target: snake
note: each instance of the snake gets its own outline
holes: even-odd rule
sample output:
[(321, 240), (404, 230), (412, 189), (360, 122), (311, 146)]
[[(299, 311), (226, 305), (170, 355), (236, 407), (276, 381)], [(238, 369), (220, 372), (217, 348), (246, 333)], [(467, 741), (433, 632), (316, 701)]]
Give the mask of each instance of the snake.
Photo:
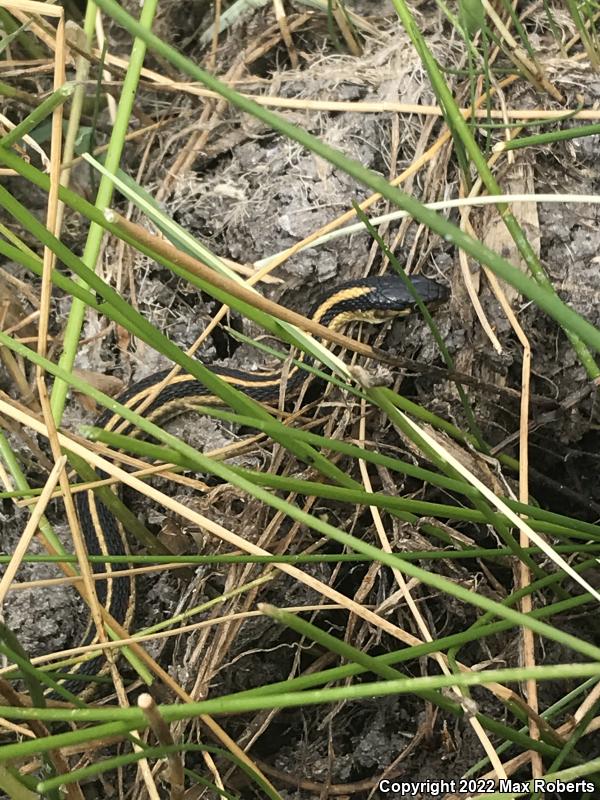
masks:
[[(355, 321), (379, 324), (389, 320), (411, 314), (418, 305), (405, 280), (396, 275), (390, 274), (356, 279), (339, 284), (322, 296), (314, 306), (309, 316), (314, 321), (335, 330)], [(222, 400), (190, 374), (179, 373), (157, 391), (171, 370), (163, 370), (132, 384), (115, 399), (134, 411), (144, 404), (140, 412), (146, 419), (156, 422), (189, 410), (194, 401), (206, 405), (222, 405)], [(77, 511), (88, 554), (94, 556), (125, 556), (130, 553), (124, 528), (91, 488), (76, 494)], [(119, 576), (119, 571), (129, 568), (126, 562), (93, 564), (93, 572), (107, 571), (109, 577), (96, 580), (97, 599), (123, 628), (129, 630), (136, 610), (136, 588), (134, 575)], [(211, 364), (212, 372), (260, 403), (277, 403), (282, 379), (282, 371), (257, 372)], [(447, 299), (449, 292), (443, 284), (419, 275), (409, 279), (416, 294), (428, 306), (438, 305)], [(96, 426), (113, 432), (125, 424), (122, 417), (107, 410), (96, 420)], [(93, 676), (104, 672), (106, 660), (99, 655), (84, 663), (86, 676)], [(290, 392), (303, 378), (303, 371), (297, 367), (286, 374), (286, 391)], [(95, 631), (90, 622), (82, 644), (90, 644), (96, 641)], [(77, 690), (80, 696), (93, 694), (96, 688), (93, 683)], [(71, 678), (62, 685), (74, 691), (83, 681)], [(127, 435), (137, 435), (130, 425), (124, 429)]]

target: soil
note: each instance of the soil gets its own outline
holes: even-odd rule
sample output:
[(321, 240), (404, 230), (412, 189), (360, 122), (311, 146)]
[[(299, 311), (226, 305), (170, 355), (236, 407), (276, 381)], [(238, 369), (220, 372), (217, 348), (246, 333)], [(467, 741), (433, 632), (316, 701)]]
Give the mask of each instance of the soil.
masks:
[[(366, 189), (335, 168), (230, 107), (214, 120), (204, 147), (185, 171), (173, 176), (171, 169), (206, 106), (187, 94), (157, 94), (144, 87), (136, 105), (140, 116), (170, 118), (160, 133), (128, 146), (121, 167), (153, 194), (164, 192), (161, 202), (172, 218), (219, 256), (247, 265), (291, 246), (368, 196)], [(227, 719), (226, 731), (250, 752), (286, 799), (383, 797), (375, 787), (383, 774), (401, 781), (457, 779), (484, 754), (471, 727), (412, 695)], [(535, 306), (513, 296), (513, 306), (532, 346), (531, 493), (542, 506), (594, 522), (600, 515), (598, 407), (588, 379), (563, 331)], [(360, 57), (338, 52), (328, 39), (325, 18), (314, 14), (293, 33), (300, 64), (294, 67), (281, 40), (245, 68), (239, 89), (296, 98), (434, 103), (429, 83), (388, 2), (358, 1), (347, 5), (369, 19)], [(454, 246), (414, 224), (391, 223), (384, 234), (402, 264), (452, 287), (451, 301), (435, 313), (437, 323), (458, 370), (474, 378), (467, 390), (484, 437), (506, 454), (517, 456), (522, 350), (477, 264), (469, 264), (481, 301), (503, 350), (497, 354), (483, 331), (465, 291)], [(223, 695), (296, 676), (325, 657), (321, 650), (265, 618), (257, 616), (224, 633), (210, 628), (168, 644), (157, 654), (184, 688), (196, 697)], [(514, 208), (558, 293), (593, 324), (600, 325), (600, 209), (597, 204), (543, 204)], [(281, 114), (385, 177), (398, 174), (429, 146), (442, 126), (426, 117), (292, 110)], [(219, 306), (165, 269), (108, 241), (99, 268), (150, 320), (184, 348), (192, 345)], [(361, 233), (295, 255), (274, 273), (278, 281), (260, 286), (265, 295), (305, 314), (337, 282), (377, 271), (385, 264), (368, 235)], [(415, 364), (394, 372), (395, 385), (404, 395), (464, 427), (465, 421), (454, 383), (445, 378), (436, 345), (418, 318), (412, 317), (381, 332), (365, 327), (362, 337)], [(512, 192), (599, 194), (600, 187), (599, 136), (517, 153), (498, 178)], [(69, 646), (86, 619), (73, 590), (57, 587), (45, 593), (42, 607), (34, 589), (12, 592), (3, 619), (32, 656)], [(257, 577), (261, 572), (201, 567), (193, 576), (170, 573), (140, 581), (141, 602), (135, 627), (150, 624)], [(86, 320), (77, 366), (92, 375), (111, 375), (121, 387), (166, 367), (163, 358), (91, 313)], [(209, 482), (205, 495), (180, 485), (177, 496), (253, 541), (262, 541), (272, 515), (236, 490)], [(263, 333), (233, 312), (196, 354), (203, 362), (254, 369), (266, 363), (263, 354), (233, 338), (236, 330), (255, 340)], [(388, 570), (322, 564), (305, 570), (363, 603), (377, 605), (397, 589)], [(211, 3), (163, 3), (156, 30), (200, 63), (208, 52), (190, 32), (207, 28)], [(187, 551), (214, 552), (214, 541), (158, 506), (134, 496), (126, 499), (152, 532)], [(548, 32), (538, 36), (553, 67), (549, 73), (571, 107), (600, 103), (600, 80), (566, 66)], [(315, 624), (373, 656), (399, 647), (395, 640), (336, 610), (315, 615)], [(242, 51), (275, 24), (271, 3), (247, 16), (222, 37), (215, 72), (224, 75)], [(497, 599), (513, 585), (509, 563), (489, 569), (456, 560), (434, 563), (438, 572)], [(458, 169), (445, 148), (428, 168), (402, 187), (426, 202), (457, 195)], [(187, 415), (169, 423), (169, 429), (206, 452), (244, 438), (244, 430)], [(421, 588), (421, 607), (437, 637), (461, 631), (477, 618), (469, 608)], [(321, 598), (282, 574), (250, 595), (249, 608), (262, 601), (287, 606), (319, 603)], [(419, 3), (418, 12), (430, 45), (447, 66), (457, 66), (462, 49), (448, 41), (448, 30), (432, 3)], [(514, 632), (486, 640), (490, 651), (471, 644), (461, 651), (462, 661), (514, 665), (518, 647)], [(349, 516), (348, 508), (320, 500), (313, 509), (366, 541), (377, 541), (370, 515)], [(368, 420), (370, 440), (381, 449), (417, 461), (391, 427), (374, 414)], [(25, 440), (15, 431), (10, 442), (24, 457), (32, 484), (43, 484), (45, 444)], [(7, 553), (12, 551), (28, 516), (6, 499), (0, 504), (0, 521)], [(440, 500), (442, 493), (408, 479), (392, 488), (388, 473), (375, 478), (381, 488), (425, 500)], [(394, 520), (389, 523), (399, 550), (435, 546), (418, 529)], [(551, 103), (520, 80), (504, 92), (507, 107), (533, 107)], [(495, 246), (506, 238), (486, 210), (474, 210), (470, 220), (479, 236)], [(353, 409), (338, 391), (324, 400), (333, 425), (350, 428)], [(73, 430), (96, 417), (76, 396), (68, 404), (63, 424)], [(79, 253), (87, 235), (76, 214), (67, 214), (64, 240)], [(553, 622), (598, 642), (598, 630), (575, 613)], [(507, 713), (489, 693), (473, 692), (481, 711), (501, 721)], [(257, 447), (233, 462), (254, 468), (271, 463), (272, 453)], [(21, 581), (59, 575), (53, 567), (29, 564), (18, 573)], [(52, 334), (61, 334), (68, 309), (68, 301), (55, 297)], [(109, 24), (106, 31), (114, 54), (128, 53), (128, 38)], [(391, 609), (389, 620), (410, 631), (414, 623), (403, 602)], [(489, 531), (464, 523), (454, 530), (478, 543), (489, 543)], [(308, 530), (299, 529), (286, 550), (299, 553), (314, 540)], [(541, 685), (542, 708), (566, 691), (550, 683)], [(205, 613), (206, 618), (245, 609), (244, 598)], [(68, 539), (58, 503), (48, 514), (65, 543)], [(76, 187), (93, 196), (86, 167), (74, 174)], [(12, 263), (1, 267), (37, 290), (37, 282)], [(550, 646), (538, 654), (544, 664), (570, 657)], [(280, 526), (269, 546), (277, 548), (292, 531), (288, 522)], [(407, 675), (434, 670), (433, 661), (406, 666)], [(236, 788), (244, 799), (260, 796), (241, 778)], [(580, 752), (594, 752), (598, 737), (585, 738)], [(24, 200), (25, 187), (13, 178), (8, 187)], [(42, 215), (44, 198), (33, 196), (27, 202)], [(2, 375), (0, 388), (18, 396), (7, 375)], [(393, 794), (430, 800), (435, 792)], [(149, 55), (146, 66), (171, 72)], [(117, 195), (114, 206), (125, 212), (127, 203)], [(376, 215), (389, 210), (382, 202), (369, 213)], [(503, 243), (504, 253), (514, 258), (512, 244)], [(122, 4), (137, 15), (138, 2)], [(27, 296), (21, 296), (24, 310), (32, 311)], [(99, 122), (111, 126), (106, 109)], [(200, 734), (181, 728), (189, 739)], [(35, 602), (35, 628), (29, 624)], [(423, 372), (420, 364), (439, 368)]]

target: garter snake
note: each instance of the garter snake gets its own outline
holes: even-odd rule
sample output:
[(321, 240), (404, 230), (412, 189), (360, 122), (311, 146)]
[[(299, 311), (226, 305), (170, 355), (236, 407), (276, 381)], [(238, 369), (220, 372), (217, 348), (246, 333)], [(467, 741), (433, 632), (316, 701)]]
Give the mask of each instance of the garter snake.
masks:
[[(378, 323), (410, 314), (416, 305), (403, 280), (393, 274), (354, 280), (338, 285), (318, 302), (311, 314), (312, 319), (334, 329), (356, 320)], [(114, 516), (90, 489), (76, 494), (79, 519), (89, 555), (117, 556), (129, 554), (124, 531)], [(199, 381), (189, 374), (179, 374), (160, 390), (142, 412), (147, 419), (154, 421), (183, 412), (196, 400), (204, 405), (221, 404), (220, 398), (212, 395)], [(122, 626), (128, 629), (135, 611), (135, 579), (131, 576), (118, 577), (119, 570), (126, 569), (126, 564), (109, 564), (104, 565), (94, 564), (93, 571), (112, 573), (112, 577), (96, 581), (97, 599)], [(278, 401), (282, 372), (253, 372), (219, 366), (211, 366), (211, 371), (260, 402)], [(164, 370), (131, 385), (116, 400), (135, 411), (165, 379), (170, 370)], [(445, 300), (448, 294), (447, 288), (421, 275), (410, 279), (423, 302), (435, 305)], [(112, 432), (124, 423), (122, 418), (108, 411), (100, 416), (96, 425)], [(105, 660), (99, 657), (85, 664), (85, 674), (97, 674)], [(287, 381), (288, 390), (303, 376), (297, 371)], [(90, 627), (84, 643), (91, 643), (94, 638)]]

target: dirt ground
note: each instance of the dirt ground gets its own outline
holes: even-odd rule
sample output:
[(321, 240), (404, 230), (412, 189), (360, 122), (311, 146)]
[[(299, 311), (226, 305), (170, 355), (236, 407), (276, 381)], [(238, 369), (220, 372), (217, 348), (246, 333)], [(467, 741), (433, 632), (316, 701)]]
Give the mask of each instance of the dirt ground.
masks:
[[(169, 120), (157, 133), (127, 147), (122, 167), (160, 200), (172, 218), (219, 255), (248, 265), (290, 246), (367, 196), (367, 191), (338, 170), (233, 109), (201, 120), (205, 104), (185, 94), (154, 93), (143, 87), (136, 107), (142, 116)], [(243, 746), (252, 741), (252, 755), (288, 800), (379, 797), (375, 783), (382, 773), (405, 780), (456, 779), (483, 755), (471, 728), (412, 696), (227, 719), (226, 730)], [(600, 515), (598, 406), (585, 374), (563, 332), (535, 306), (514, 297), (513, 305), (530, 341), (533, 355), (531, 458), (531, 494), (547, 508), (594, 522)], [(337, 52), (328, 39), (325, 18), (313, 13), (293, 34), (300, 63), (295, 68), (281, 39), (242, 70), (237, 89), (296, 98), (434, 103), (428, 80), (388, 2), (366, 0), (347, 4), (369, 19), (362, 56)], [(420, 272), (452, 287), (450, 301), (435, 317), (458, 370), (474, 378), (467, 390), (486, 440), (511, 455), (517, 454), (522, 350), (477, 265), (469, 264), (481, 301), (503, 348), (497, 354), (472, 311), (453, 246), (415, 224), (393, 222), (383, 230), (397, 257), (412, 272)], [(224, 635), (212, 632), (167, 644), (159, 657), (187, 690), (216, 695), (285, 679), (326, 657), (307, 642), (298, 650), (295, 635), (260, 617)], [(600, 209), (595, 204), (521, 204), (516, 211), (560, 295), (593, 324), (600, 324)], [(442, 130), (441, 121), (432, 117), (294, 110), (282, 114), (387, 178), (399, 173), (426, 149)], [(191, 346), (219, 306), (176, 277), (109, 241), (102, 254), (101, 275), (117, 283), (145, 316), (183, 347)], [(266, 295), (303, 313), (337, 281), (376, 272), (385, 265), (367, 234), (359, 233), (295, 255), (276, 272), (277, 281), (260, 287)], [(519, 153), (498, 174), (506, 192), (598, 194), (600, 187), (599, 136)], [(416, 364), (396, 372), (396, 386), (405, 395), (458, 424), (465, 422), (453, 382), (444, 378), (436, 346), (417, 318), (395, 323), (384, 333), (364, 329), (363, 337)], [(73, 591), (58, 587), (46, 592), (33, 630), (30, 624), (31, 590), (15, 592), (5, 607), (5, 620), (32, 656), (70, 645), (84, 616)], [(87, 316), (78, 368), (114, 377), (117, 387), (145, 377), (166, 365), (147, 346), (124, 339), (104, 319)], [(207, 600), (258, 573), (199, 568), (192, 580), (171, 575), (143, 580), (137, 627)], [(197, 506), (257, 542), (268, 526), (269, 513), (232, 489), (212, 485)], [(600, 103), (600, 79), (563, 61), (552, 38), (539, 23), (536, 40), (549, 61), (549, 75), (567, 98), (567, 107)], [(204, 30), (210, 18), (206, 2), (163, 3), (156, 31), (199, 62), (206, 54), (191, 30)], [(340, 570), (326, 564), (309, 568), (318, 578), (375, 605), (396, 590), (391, 573), (354, 565)], [(216, 71), (224, 75), (275, 24), (270, 3), (222, 36)], [(435, 159), (402, 187), (426, 202), (458, 195), (457, 168), (446, 147)], [(204, 552), (215, 545), (163, 510), (132, 497), (127, 500), (155, 534), (183, 541), (182, 550)], [(374, 655), (396, 648), (394, 640), (334, 611), (318, 616), (318, 625)], [(443, 574), (496, 598), (512, 584), (510, 565), (501, 563), (492, 572), (455, 561), (435, 566)], [(262, 355), (221, 328), (197, 352), (202, 361), (253, 368), (262, 364)], [(470, 610), (434, 593), (422, 592), (422, 609), (438, 637), (463, 629), (476, 618)], [(208, 451), (240, 438), (245, 432), (188, 416), (169, 422), (170, 430)], [(458, 66), (462, 50), (430, 3), (418, 3), (418, 12), (430, 45), (444, 64)], [(252, 595), (252, 600), (290, 606), (319, 600), (282, 575)], [(461, 660), (514, 665), (515, 633), (490, 640), (488, 654), (474, 645), (461, 651)], [(347, 517), (348, 509), (321, 501), (318, 509), (347, 530), (375, 542), (371, 516)], [(488, 211), (475, 209), (469, 218), (479, 236), (514, 259), (512, 247)], [(13, 433), (10, 440), (36, 480), (46, 457), (43, 444)], [(374, 414), (368, 420), (370, 440), (407, 458), (415, 457)], [(551, 106), (522, 80), (507, 89), (503, 99), (508, 107)], [(28, 515), (3, 500), (0, 521), (10, 550)], [(185, 172), (170, 172), (193, 132), (204, 128), (210, 133)], [(395, 522), (393, 532), (399, 549), (431, 546), (419, 531)], [(440, 500), (442, 493), (407, 479), (394, 491), (427, 500)], [(86, 235), (78, 217), (69, 213), (64, 239), (79, 252)], [(64, 423), (71, 428), (96, 415), (75, 398), (68, 406)], [(328, 399), (335, 420), (349, 426), (344, 398), (334, 392)], [(505, 713), (487, 693), (474, 692), (482, 710), (497, 718)], [(479, 543), (489, 543), (490, 532), (465, 523), (455, 529)], [(128, 38), (109, 26), (107, 32), (113, 53), (127, 53)], [(57, 574), (50, 566), (28, 565), (19, 575), (24, 580)], [(93, 197), (88, 167), (76, 169), (75, 188)], [(257, 449), (239, 459), (251, 467), (270, 462), (271, 454)], [(402, 603), (389, 614), (394, 622), (410, 631), (413, 622)], [(259, 331), (232, 313), (227, 324), (255, 339)], [(54, 334), (62, 329), (69, 302), (57, 296)], [(300, 551), (311, 539), (303, 529), (287, 550)], [(556, 622), (581, 634), (582, 620), (574, 616)], [(67, 540), (58, 505), (52, 522)], [(542, 703), (552, 702), (553, 685), (543, 685)], [(250, 786), (238, 786), (243, 798), (259, 797)], [(565, 656), (548, 647), (543, 663)], [(456, 93), (468, 101), (467, 84), (458, 84)], [(25, 279), (20, 268), (6, 263), (3, 268)], [(246, 607), (241, 599), (226, 606), (232, 612)], [(14, 179), (9, 185), (18, 197), (24, 186)], [(283, 541), (291, 528), (283, 526), (275, 541)], [(590, 622), (586, 635), (597, 640), (598, 632)], [(122, 212), (128, 205), (119, 195), (114, 203)], [(11, 391), (10, 381), (2, 375), (0, 388)], [(147, 66), (166, 69), (149, 55)], [(373, 215), (389, 210), (380, 202)], [(99, 122), (110, 125), (105, 109)], [(136, 14), (138, 3), (124, 3)], [(427, 663), (412, 666), (426, 673)]]

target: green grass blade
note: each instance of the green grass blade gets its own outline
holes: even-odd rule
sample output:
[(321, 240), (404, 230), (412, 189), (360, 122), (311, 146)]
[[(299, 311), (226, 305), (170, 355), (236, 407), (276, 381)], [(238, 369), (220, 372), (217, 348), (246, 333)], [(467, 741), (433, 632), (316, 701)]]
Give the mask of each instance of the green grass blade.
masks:
[(98, 0), (98, 6), (133, 35), (143, 38), (151, 49), (168, 59), (172, 64), (196, 80), (215, 91), (241, 109), (263, 121), (272, 128), (305, 146), (359, 181), (408, 212), (416, 219), (484, 264), (530, 299), (534, 301), (565, 328), (595, 350), (600, 351), (600, 331), (563, 303), (549, 287), (540, 285), (525, 275), (515, 266), (434, 212), (424, 208), (422, 204), (389, 184), (386, 180), (267, 109), (244, 97), (199, 67), (154, 35), (144, 29), (113, 0)]
[[(110, 145), (106, 155), (105, 162), (111, 171), (115, 171), (119, 165), (129, 124), (146, 50), (144, 39), (136, 38), (133, 44), (128, 66), (112, 131)], [(72, 305), (64, 335), (63, 352), (60, 361), (61, 366), (68, 371), (72, 368), (76, 355), (86, 306), (75, 299)], [(99, 256), (103, 234), (103, 229), (93, 224), (90, 227), (82, 258), (84, 264), (94, 271)], [(51, 404), (54, 417), (57, 422), (61, 420), (66, 397), (67, 387), (61, 380), (52, 387)], [(142, 7), (139, 23), (143, 31), (151, 29), (159, 0), (146, 0)], [(106, 179), (100, 183), (96, 199), (96, 206), (100, 211), (108, 206), (112, 197), (112, 183)], [(86, 14), (86, 21), (93, 19), (94, 4), (88, 3), (88, 10), (93, 12)]]

